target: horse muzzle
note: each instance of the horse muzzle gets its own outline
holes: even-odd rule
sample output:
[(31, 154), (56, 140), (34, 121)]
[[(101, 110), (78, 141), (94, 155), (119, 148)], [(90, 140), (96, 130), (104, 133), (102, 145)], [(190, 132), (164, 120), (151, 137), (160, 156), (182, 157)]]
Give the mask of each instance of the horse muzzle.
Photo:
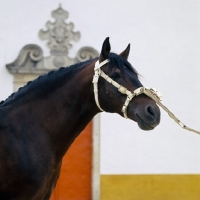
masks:
[(159, 126), (160, 120), (160, 111), (159, 107), (154, 103), (156, 102), (152, 102), (152, 103), (145, 106), (141, 106), (134, 111), (134, 118), (136, 122), (137, 122), (139, 127), (143, 130), (153, 130), (158, 124)]

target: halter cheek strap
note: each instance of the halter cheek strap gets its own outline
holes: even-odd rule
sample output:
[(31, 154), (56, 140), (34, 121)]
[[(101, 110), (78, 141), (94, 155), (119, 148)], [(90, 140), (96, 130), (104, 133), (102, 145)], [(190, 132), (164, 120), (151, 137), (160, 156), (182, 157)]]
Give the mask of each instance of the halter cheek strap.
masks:
[(101, 111), (104, 111), (101, 107), (99, 103), (98, 96), (98, 85), (99, 75), (100, 77), (102, 70), (101, 72), (101, 67), (110, 61), (107, 59), (103, 61), (104, 62), (99, 63), (99, 59), (95, 64), (94, 73), (95, 71), (95, 73), (93, 77), (93, 82), (92, 80), (94, 89), (94, 95), (96, 104)]

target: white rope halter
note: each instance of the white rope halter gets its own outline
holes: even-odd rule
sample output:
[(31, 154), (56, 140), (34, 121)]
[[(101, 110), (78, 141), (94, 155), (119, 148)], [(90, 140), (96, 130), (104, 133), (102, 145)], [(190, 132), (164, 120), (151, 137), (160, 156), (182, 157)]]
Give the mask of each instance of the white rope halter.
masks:
[(160, 92), (153, 88), (140, 87), (133, 91), (133, 93), (123, 86), (119, 84), (113, 80), (101, 70), (101, 67), (110, 61), (107, 59), (100, 63), (99, 64), (99, 59), (97, 62), (96, 60), (94, 71), (95, 73), (93, 77), (94, 95), (96, 104), (101, 111), (104, 111), (101, 107), (99, 103), (98, 96), (98, 81), (100, 76), (117, 88), (118, 88), (118, 91), (123, 94), (126, 94), (127, 96), (126, 100), (122, 108), (122, 112), (124, 116), (124, 118), (128, 118), (127, 113), (127, 108), (130, 102), (133, 98), (134, 97), (139, 95), (143, 93), (145, 94), (154, 100), (159, 106), (163, 108), (174, 121), (184, 129), (200, 134), (200, 132), (191, 128), (190, 128), (185, 125), (178, 119), (175, 116), (171, 111), (161, 103), (162, 99), (162, 96)]
[[(119, 84), (113, 80), (101, 70), (101, 67), (110, 61), (107, 59), (102, 62), (100, 64), (98, 60), (95, 64), (94, 73), (95, 71), (95, 73), (93, 77), (94, 93), (96, 104), (101, 111), (104, 111), (101, 107), (99, 103), (98, 96), (98, 84), (99, 76), (103, 77), (106, 81), (110, 83), (117, 88), (120, 93), (128, 95), (127, 96), (126, 100), (122, 108), (122, 112), (124, 116), (124, 118), (128, 118), (127, 113), (127, 108), (130, 102), (133, 98), (134, 97), (139, 95), (145, 92), (141, 89), (147, 90), (147, 88), (141, 87), (135, 90), (133, 93), (123, 86)], [(161, 99), (161, 94), (155, 90), (154, 91), (155, 94), (160, 101)]]

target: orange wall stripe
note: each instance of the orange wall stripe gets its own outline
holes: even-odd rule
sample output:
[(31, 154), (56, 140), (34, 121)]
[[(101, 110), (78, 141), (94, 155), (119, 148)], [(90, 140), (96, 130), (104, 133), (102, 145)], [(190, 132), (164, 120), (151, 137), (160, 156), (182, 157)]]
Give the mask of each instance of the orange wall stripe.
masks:
[(91, 198), (91, 180), (92, 146), (92, 122), (90, 122), (86, 128), (84, 130), (76, 139), (66, 154), (63, 159), (62, 165), (61, 172), (57, 185), (52, 195), (51, 200), (90, 200)]

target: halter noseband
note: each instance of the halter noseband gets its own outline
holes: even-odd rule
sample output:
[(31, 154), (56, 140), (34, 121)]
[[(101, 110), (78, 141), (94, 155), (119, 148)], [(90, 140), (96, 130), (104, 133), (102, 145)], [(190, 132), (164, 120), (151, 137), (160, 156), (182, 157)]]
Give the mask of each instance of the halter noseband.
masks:
[[(124, 116), (124, 118), (128, 118), (127, 113), (127, 108), (130, 102), (133, 98), (134, 97), (139, 95), (143, 93), (148, 94), (146, 95), (150, 96), (149, 93), (151, 93), (151, 99), (153, 95), (156, 100), (154, 101), (160, 101), (161, 99), (161, 94), (156, 91), (156, 90), (143, 87), (137, 88), (133, 93), (123, 86), (119, 84), (113, 80), (101, 70), (101, 67), (110, 61), (107, 59), (100, 63), (99, 64), (99, 61), (100, 60), (96, 61), (94, 70), (95, 74), (94, 74), (93, 78), (94, 94), (96, 104), (101, 111), (104, 111), (101, 107), (99, 103), (98, 96), (98, 81), (100, 76), (104, 78), (106, 81), (110, 83), (117, 88), (118, 88), (118, 91), (123, 94), (126, 94), (127, 96), (126, 100), (122, 108), (122, 112)], [(148, 92), (149, 89), (151, 92)]]

